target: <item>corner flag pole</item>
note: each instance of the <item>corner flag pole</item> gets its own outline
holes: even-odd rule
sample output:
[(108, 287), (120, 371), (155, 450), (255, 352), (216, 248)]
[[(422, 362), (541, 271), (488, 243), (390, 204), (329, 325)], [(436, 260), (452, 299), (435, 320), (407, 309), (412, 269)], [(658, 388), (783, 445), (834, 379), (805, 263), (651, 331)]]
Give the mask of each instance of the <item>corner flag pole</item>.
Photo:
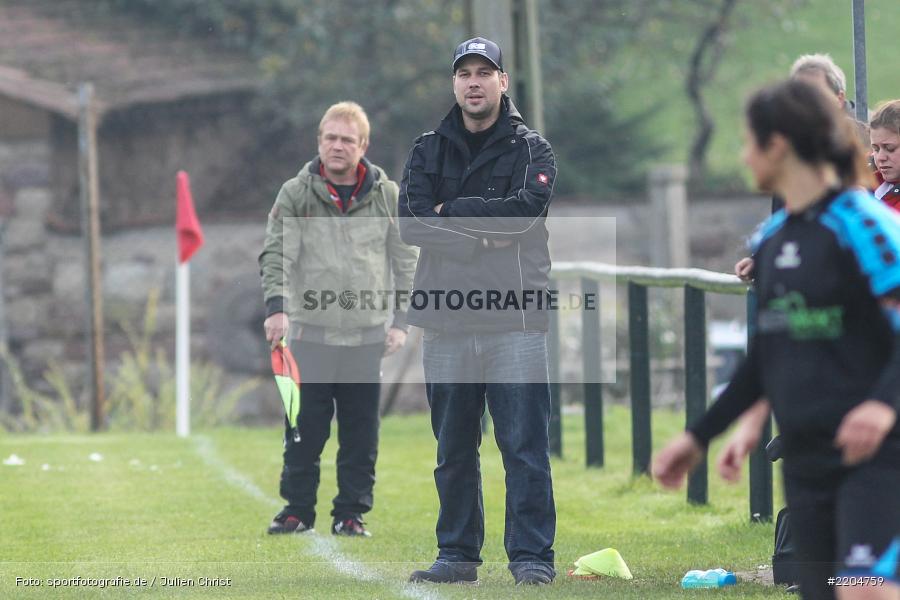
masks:
[(202, 245), (204, 241), (203, 234), (194, 207), (188, 174), (183, 171), (179, 171), (176, 178), (177, 190), (176, 233), (178, 248), (178, 257), (176, 269), (176, 434), (180, 437), (187, 437), (190, 433), (190, 288), (189, 261), (191, 257)]
[(187, 437), (190, 433), (190, 351), (189, 347), (190, 327), (190, 311), (189, 304), (190, 288), (189, 263), (185, 262), (177, 265), (176, 274), (176, 432), (179, 437)]

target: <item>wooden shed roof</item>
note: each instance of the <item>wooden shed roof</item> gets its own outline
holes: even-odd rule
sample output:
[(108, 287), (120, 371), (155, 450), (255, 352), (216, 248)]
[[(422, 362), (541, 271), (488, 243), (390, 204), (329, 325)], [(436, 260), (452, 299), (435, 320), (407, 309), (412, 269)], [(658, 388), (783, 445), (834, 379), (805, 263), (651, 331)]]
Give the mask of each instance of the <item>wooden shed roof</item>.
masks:
[(0, 4), (0, 94), (72, 119), (78, 118), (77, 85), (82, 82), (94, 83), (97, 110), (102, 113), (138, 104), (167, 102), (185, 98), (252, 90), (258, 85), (258, 79), (253, 62), (244, 56), (225, 51), (211, 40), (172, 31), (79, 0), (3, 0)]

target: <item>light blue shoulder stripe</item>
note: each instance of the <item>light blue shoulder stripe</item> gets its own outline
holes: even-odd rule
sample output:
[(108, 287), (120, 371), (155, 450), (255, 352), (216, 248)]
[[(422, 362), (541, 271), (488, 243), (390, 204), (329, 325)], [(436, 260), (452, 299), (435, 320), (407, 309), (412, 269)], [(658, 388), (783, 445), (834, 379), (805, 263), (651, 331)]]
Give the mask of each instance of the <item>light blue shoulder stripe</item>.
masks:
[(880, 576), (890, 579), (896, 582), (900, 573), (898, 573), (898, 567), (900, 567), (900, 537), (894, 539), (892, 543), (889, 547), (883, 554), (872, 570), (873, 575)]
[(764, 241), (771, 237), (784, 225), (786, 218), (786, 212), (783, 208), (777, 211), (765, 220), (759, 224), (749, 240), (748, 245), (751, 255), (755, 255)]
[(833, 231), (840, 245), (850, 250), (856, 257), (861, 270), (868, 279), (873, 295), (880, 296), (896, 288), (900, 288), (900, 216), (868, 192), (861, 190), (849, 190), (840, 194), (819, 217), (821, 224)]

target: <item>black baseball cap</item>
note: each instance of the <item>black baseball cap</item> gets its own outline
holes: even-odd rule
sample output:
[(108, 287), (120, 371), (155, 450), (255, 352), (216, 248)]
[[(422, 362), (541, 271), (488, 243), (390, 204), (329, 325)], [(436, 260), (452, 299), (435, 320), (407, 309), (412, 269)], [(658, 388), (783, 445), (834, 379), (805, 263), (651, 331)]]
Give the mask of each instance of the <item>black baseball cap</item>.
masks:
[(476, 55), (483, 56), (502, 72), (503, 71), (502, 60), (502, 53), (500, 47), (494, 42), (485, 38), (479, 37), (475, 37), (460, 44), (455, 50), (452, 66), (454, 73), (459, 62), (465, 57), (471, 55)]

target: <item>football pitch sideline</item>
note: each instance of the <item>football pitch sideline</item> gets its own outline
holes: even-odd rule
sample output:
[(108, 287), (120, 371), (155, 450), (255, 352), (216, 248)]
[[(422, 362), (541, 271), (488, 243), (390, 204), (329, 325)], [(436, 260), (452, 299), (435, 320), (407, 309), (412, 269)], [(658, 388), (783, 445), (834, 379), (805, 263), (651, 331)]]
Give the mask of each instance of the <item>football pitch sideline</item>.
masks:
[[(713, 593), (733, 598), (790, 598), (781, 588), (746, 582), (719, 591), (681, 590), (678, 582), (687, 570), (721, 567), (746, 573), (771, 562), (773, 526), (749, 524), (746, 473), (743, 484), (729, 487), (710, 474), (709, 506), (688, 506), (684, 493), (664, 493), (646, 478), (631, 477), (629, 412), (614, 406), (606, 414), (606, 466), (602, 469), (584, 468), (583, 418), (570, 414), (564, 421), (564, 458), (552, 461), (558, 519), (556, 543), (557, 580), (547, 588), (516, 588), (507, 569), (503, 543), (503, 470), (495, 444), (489, 433), (481, 447), (487, 534), (478, 586), (439, 586), (405, 583), (410, 571), (430, 565), (436, 554), (434, 531), (438, 503), (433, 481), (435, 446), (427, 415), (387, 417), (382, 424), (374, 509), (365, 518), (373, 538), (338, 538), (329, 534), (331, 498), (336, 494), (334, 467), (336, 444), (334, 432), (323, 455), (316, 534), (268, 536), (265, 528), (281, 506), (277, 491), (281, 462), (280, 432), (274, 428), (256, 429), (232, 428), (200, 432), (186, 440), (170, 434), (114, 433), (95, 435), (0, 435), (0, 454), (5, 460), (16, 454), (22, 464), (0, 465), (0, 598), (404, 598), (429, 600), (475, 598), (684, 598)], [(565, 575), (578, 557), (608, 547), (619, 550), (635, 579), (578, 580)], [(654, 447), (658, 447), (683, 425), (683, 414), (657, 410), (654, 414)]]

